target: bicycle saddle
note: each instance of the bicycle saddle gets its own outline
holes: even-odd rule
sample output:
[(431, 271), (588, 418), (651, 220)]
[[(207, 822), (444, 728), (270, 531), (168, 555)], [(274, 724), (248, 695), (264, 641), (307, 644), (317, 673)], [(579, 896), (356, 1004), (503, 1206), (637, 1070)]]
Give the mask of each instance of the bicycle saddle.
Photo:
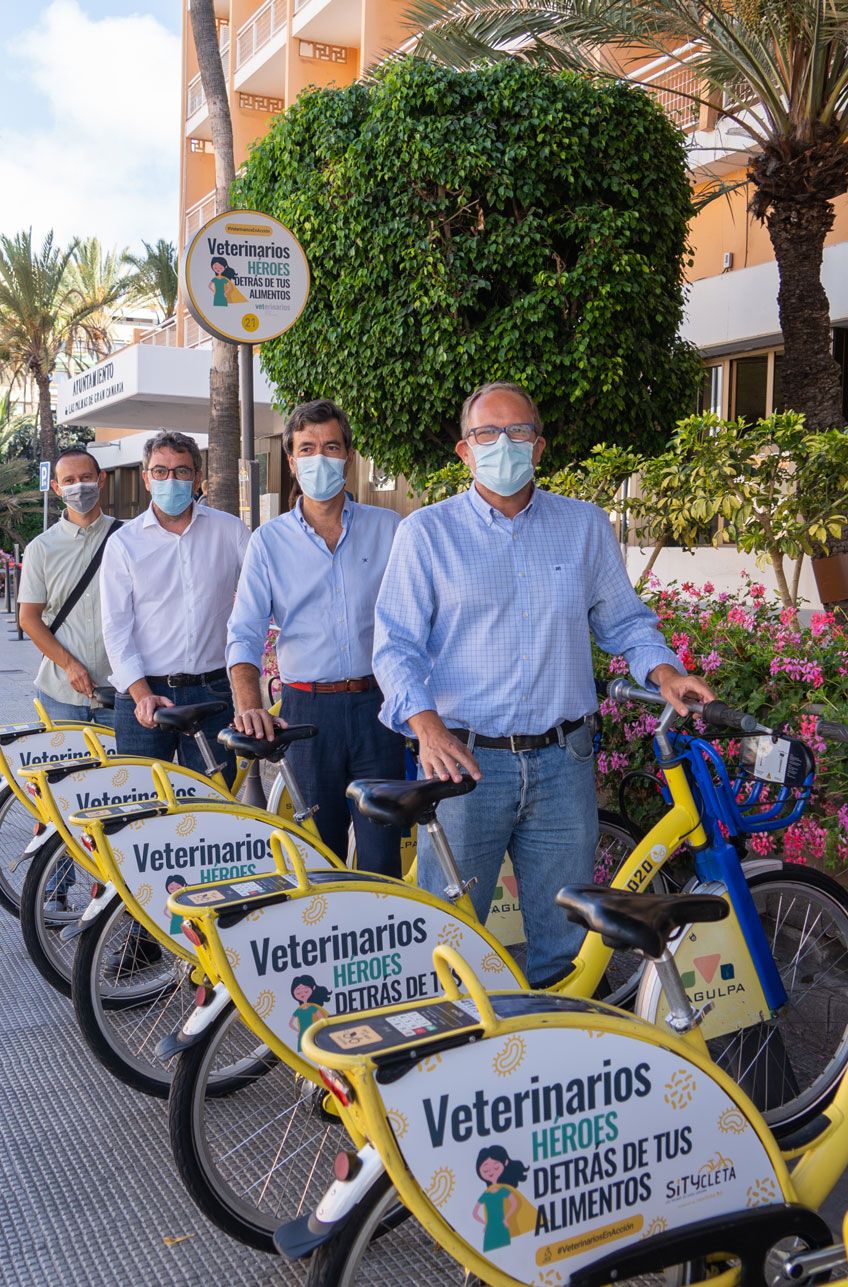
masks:
[(202, 703), (170, 707), (158, 707), (154, 713), (154, 720), (158, 725), (173, 729), (187, 735), (192, 735), (197, 732), (205, 719), (223, 712), (228, 709), (228, 703), (220, 700)]
[(417, 781), (401, 780), (358, 780), (350, 783), (346, 792), (348, 798), (354, 801), (359, 811), (376, 823), (406, 828), (434, 817), (436, 804), (443, 799), (467, 794), (476, 787), (475, 779), (464, 775), (459, 783), (434, 778)]
[(651, 958), (659, 958), (674, 930), (691, 923), (712, 922), (724, 919), (730, 910), (723, 898), (715, 895), (662, 895), (638, 894), (591, 885), (564, 886), (556, 896), (556, 903), (565, 909), (568, 919), (600, 934), (604, 944), (609, 947), (636, 950)]
[(315, 737), (318, 732), (317, 726), (307, 724), (303, 725), (293, 725), (286, 728), (275, 727), (275, 735), (271, 741), (265, 738), (256, 738), (232, 728), (225, 728), (218, 735), (218, 741), (225, 746), (236, 755), (257, 760), (278, 761), (284, 756), (288, 747), (292, 742)]
[(110, 709), (114, 709), (115, 702), (116, 690), (113, 686), (107, 685), (94, 686), (93, 693), (94, 697), (98, 700), (103, 708)]

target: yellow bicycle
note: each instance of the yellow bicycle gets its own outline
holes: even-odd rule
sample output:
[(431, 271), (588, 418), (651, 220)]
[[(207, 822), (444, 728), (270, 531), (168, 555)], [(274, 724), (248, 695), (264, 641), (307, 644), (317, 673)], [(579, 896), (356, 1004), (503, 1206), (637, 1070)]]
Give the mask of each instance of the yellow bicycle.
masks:
[[(290, 1065), (300, 1070), (269, 1038), (263, 1008), (283, 1015), (299, 966), (287, 957), (285, 968), (257, 974), (255, 953), (237, 938), (251, 931), (233, 913), (226, 887), (218, 891), (221, 915), (206, 893), (196, 905), (190, 901), (196, 890), (181, 891), (169, 904), (185, 916), (207, 946), (200, 950), (209, 980), (209, 993), (172, 1049), (182, 1051), (171, 1099), (172, 1142), (183, 1178), (203, 1210), (220, 1225), (257, 1246), (267, 1245), (268, 1227), (275, 1212), (283, 1216), (294, 1192), (303, 1203), (329, 1141), (321, 1131), (321, 1108), (308, 1096), (301, 1102), (288, 1091)], [(845, 1062), (839, 1015), (848, 995), (848, 914), (845, 897), (820, 876), (786, 871), (777, 864), (752, 876), (749, 898), (759, 915), (756, 926), (778, 978), (785, 981), (786, 1001), (772, 1014), (762, 999), (752, 1011), (738, 1004), (760, 985), (750, 946), (740, 931), (736, 906), (746, 897), (737, 893), (726, 922), (688, 930), (677, 947), (725, 985), (715, 988), (707, 1030), (712, 1049), (746, 1080), (776, 1129), (814, 1119), (835, 1088)], [(699, 860), (714, 859), (714, 846), (700, 839), (718, 833), (711, 801), (698, 805), (682, 757), (665, 775), (674, 804), (668, 814), (624, 861), (612, 884), (639, 893), (661, 871), (684, 838), (699, 844)], [(402, 825), (424, 822), (435, 834), (437, 853), (447, 848), (434, 813), (437, 799), (470, 790), (472, 783), (357, 783), (350, 789), (363, 812)], [(228, 1065), (259, 1036), (286, 1065), (277, 1064), (277, 1074), (248, 1085), (232, 1104), (208, 1095), (207, 1084), (218, 1064)], [(287, 889), (236, 890), (235, 900), (267, 917), (279, 942), (287, 942), (300, 897), (320, 911), (322, 893), (308, 884), (296, 895)], [(569, 995), (586, 996), (609, 967), (613, 950), (591, 935), (579, 954), (573, 974), (561, 985)], [(834, 1010), (834, 1028), (798, 1039), (807, 997), (818, 990), (827, 995)], [(323, 1008), (335, 1010), (334, 975), (309, 969), (310, 983), (302, 983), (306, 1008), (316, 987)], [(662, 1019), (650, 969), (636, 1005), (640, 1013)], [(223, 982), (226, 996), (232, 996), (249, 1032), (242, 1027), (218, 990)], [(741, 854), (731, 845), (726, 870), (741, 869)], [(447, 882), (462, 908), (458, 877), (448, 868)], [(669, 707), (657, 741), (669, 733), (676, 717)], [(710, 867), (707, 892), (725, 891)], [(403, 973), (433, 979), (425, 967), (410, 965)], [(332, 924), (344, 929), (347, 914), (340, 905)], [(373, 996), (373, 1004), (395, 1000), (390, 991)], [(698, 976), (686, 985), (697, 996)], [(356, 1008), (370, 1003), (364, 992)], [(756, 790), (756, 779), (749, 776), (748, 789)], [(718, 708), (723, 720), (734, 713)], [(728, 967), (734, 962), (736, 987)]]
[(618, 946), (633, 949), (652, 961), (665, 991), (670, 1021), (659, 1028), (599, 1002), (489, 991), (475, 970), (451, 947), (437, 948), (433, 961), (443, 987), (440, 997), (347, 1016), (319, 1017), (303, 1038), (303, 1052), (318, 1064), (352, 1137), (366, 1143), (336, 1156), (335, 1181), (312, 1213), (279, 1229), (275, 1244), (288, 1257), (311, 1255), (307, 1287), (346, 1287), (391, 1279), (394, 1258), (402, 1254), (405, 1275), (420, 1281), (467, 1281), (468, 1272), (494, 1287), (602, 1284), (686, 1266), (688, 1281), (720, 1272), (722, 1285), (738, 1281), (740, 1260), (748, 1282), (778, 1281), (766, 1269), (792, 1271), (781, 1281), (797, 1283), (837, 1265), (845, 1255), (815, 1211), (840, 1176), (848, 1156), (848, 1077), (814, 1129), (779, 1144), (749, 1097), (710, 1059), (700, 1026), (705, 1013), (692, 1007), (667, 942), (682, 928), (722, 923), (730, 915), (727, 901), (715, 895), (635, 896), (588, 886), (563, 889), (558, 899), (571, 918)]

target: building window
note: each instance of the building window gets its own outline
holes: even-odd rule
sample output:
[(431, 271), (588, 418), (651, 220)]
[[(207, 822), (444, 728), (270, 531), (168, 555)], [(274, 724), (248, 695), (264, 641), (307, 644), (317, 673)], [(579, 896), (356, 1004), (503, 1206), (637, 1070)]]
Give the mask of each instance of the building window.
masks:
[(733, 374), (733, 419), (744, 418), (747, 423), (753, 423), (767, 415), (768, 398), (769, 354), (738, 359), (732, 364)]
[(721, 416), (722, 406), (723, 370), (722, 365), (711, 365), (704, 368), (702, 381), (698, 396), (696, 409), (698, 414), (714, 413)]

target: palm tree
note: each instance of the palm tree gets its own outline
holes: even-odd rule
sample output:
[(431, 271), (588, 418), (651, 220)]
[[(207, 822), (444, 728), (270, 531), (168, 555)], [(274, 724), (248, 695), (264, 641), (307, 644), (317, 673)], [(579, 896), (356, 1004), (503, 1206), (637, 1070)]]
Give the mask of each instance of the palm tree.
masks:
[(26, 538), (25, 525), (42, 509), (43, 495), (37, 490), (23, 486), (32, 476), (34, 466), (24, 459), (0, 461), (0, 542), (10, 547)]
[[(209, 501), (216, 508), (238, 514), (238, 481), (236, 463), (240, 455), (239, 410), (239, 374), (237, 345), (213, 338), (210, 371), (210, 399), (208, 469)], [(215, 214), (222, 214), (231, 208), (230, 189), (235, 177), (232, 125), (216, 25), (213, 0), (192, 0), (190, 18), (203, 89), (208, 106), (215, 163)]]
[(41, 459), (53, 462), (56, 453), (54, 420), (50, 400), (50, 381), (59, 365), (74, 362), (75, 351), (80, 344), (92, 352), (101, 328), (97, 319), (113, 300), (113, 289), (86, 294), (75, 271), (75, 258), (80, 244), (75, 239), (64, 249), (55, 243), (52, 231), (47, 234), (40, 248), (33, 248), (31, 228), (14, 236), (0, 235), (0, 363), (10, 382), (33, 379), (38, 391)]
[(143, 240), (144, 255), (125, 253), (122, 262), (133, 270), (129, 287), (129, 295), (138, 301), (152, 304), (162, 315), (165, 321), (175, 314), (178, 295), (178, 270), (177, 253), (174, 243), (161, 238), (153, 245)]
[(100, 361), (112, 348), (112, 329), (116, 314), (116, 305), (127, 294), (131, 278), (123, 271), (126, 252), (113, 247), (110, 251), (104, 250), (96, 236), (78, 240), (68, 270), (68, 281), (76, 293), (78, 300), (95, 303), (96, 307), (80, 324), (76, 347), (83, 349), (88, 357)]
[(720, 108), (748, 143), (752, 214), (767, 223), (779, 274), (778, 308), (785, 348), (782, 376), (785, 404), (804, 413), (811, 429), (844, 425), (839, 372), (833, 359), (828, 300), (821, 281), (822, 246), (834, 220), (833, 198), (848, 191), (848, 2), (842, 0), (603, 0), (418, 0), (408, 17), (418, 31), (417, 54), (460, 67), (513, 55), (549, 67), (571, 67), (619, 78), (625, 66), (632, 81), (640, 83), (639, 69), (655, 55), (697, 74), (703, 91), (691, 95), (693, 102)]

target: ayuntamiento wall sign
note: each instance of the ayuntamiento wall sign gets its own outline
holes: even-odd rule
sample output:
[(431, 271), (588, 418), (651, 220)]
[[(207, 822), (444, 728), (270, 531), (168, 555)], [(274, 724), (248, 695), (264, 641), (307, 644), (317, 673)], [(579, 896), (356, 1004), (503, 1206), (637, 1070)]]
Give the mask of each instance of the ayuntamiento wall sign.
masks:
[(238, 210), (214, 217), (195, 234), (184, 255), (183, 280), (186, 305), (197, 322), (207, 331), (222, 339), (238, 343), (258, 344), (279, 336), (296, 322), (306, 304), (310, 286), (309, 264), (301, 246), (291, 231), (277, 220), (256, 211)]

